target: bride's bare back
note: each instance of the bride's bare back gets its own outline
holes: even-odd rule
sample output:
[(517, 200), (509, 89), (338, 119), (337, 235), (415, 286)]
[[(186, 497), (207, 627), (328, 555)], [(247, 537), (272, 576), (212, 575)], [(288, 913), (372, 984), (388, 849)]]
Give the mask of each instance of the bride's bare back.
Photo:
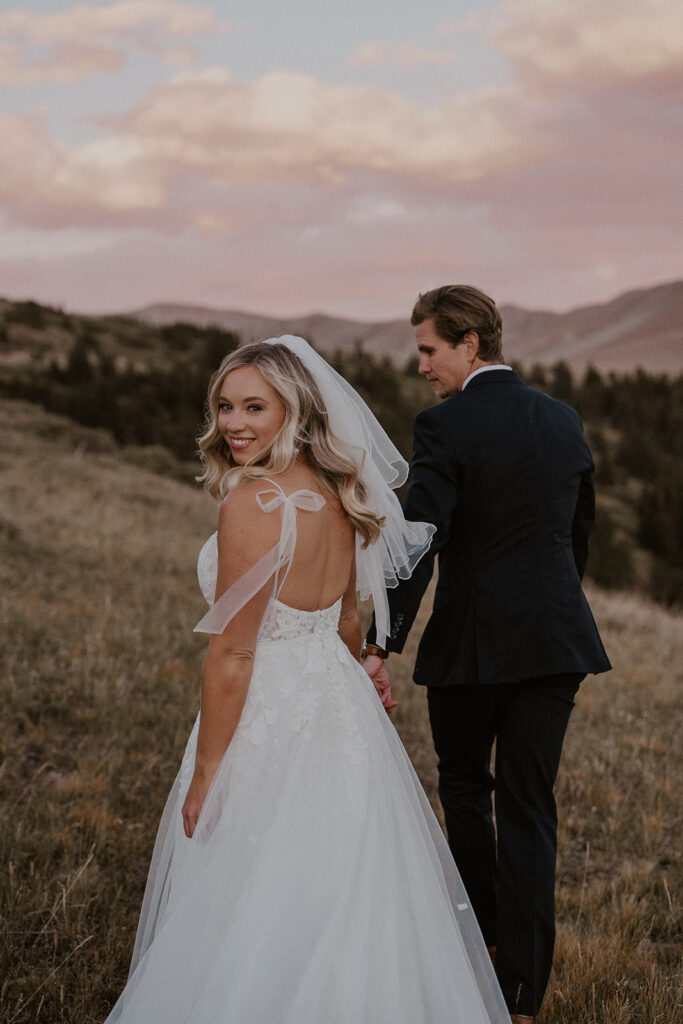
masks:
[[(329, 607), (346, 592), (352, 575), (355, 545), (355, 533), (339, 501), (328, 492), (322, 490), (319, 482), (307, 468), (305, 473), (288, 474), (288, 479), (279, 481), (286, 494), (304, 488), (323, 494), (326, 503), (320, 511), (297, 510), (297, 541), (293, 560), (279, 595), (279, 601), (307, 612)], [(303, 479), (292, 479), (300, 475)]]
[[(224, 500), (219, 516), (217, 598), (236, 582), (279, 542), (282, 524), (282, 507), (269, 512), (264, 511), (256, 497), (261, 493), (272, 491), (274, 483), (287, 496), (301, 490), (310, 490), (324, 497), (325, 503), (319, 511), (296, 510), (297, 539), (291, 566), (284, 579), (278, 598), (283, 603), (309, 612), (328, 607), (341, 597), (345, 598), (343, 612), (348, 615), (350, 602), (355, 609), (355, 578), (354, 567), (355, 531), (336, 498), (321, 488), (320, 481), (306, 464), (298, 463), (285, 474), (273, 479), (246, 480)], [(221, 636), (225, 645), (254, 649), (259, 627), (274, 585), (272, 578), (253, 599), (230, 622)], [(264, 494), (265, 504), (271, 495)]]

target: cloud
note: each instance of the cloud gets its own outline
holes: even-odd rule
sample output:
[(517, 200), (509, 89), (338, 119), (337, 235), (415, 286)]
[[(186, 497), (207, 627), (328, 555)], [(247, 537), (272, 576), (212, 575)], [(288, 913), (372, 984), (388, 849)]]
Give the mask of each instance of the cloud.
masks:
[(166, 50), (162, 55), (162, 58), (165, 63), (178, 68), (188, 68), (197, 64), (199, 57), (198, 50), (194, 47), (179, 47)]
[(47, 57), (28, 61), (25, 48), (17, 44), (0, 42), (0, 82), (15, 85), (31, 85), (46, 81), (57, 83), (69, 83), (100, 72), (120, 70), (124, 63), (123, 55), (117, 48), (104, 42), (91, 41), (79, 42), (74, 41), (60, 43), (52, 48)]
[(18, 10), (0, 13), (0, 33), (19, 35), (32, 44), (50, 45), (68, 38), (101, 35), (114, 36), (129, 35), (145, 27), (157, 28), (173, 36), (186, 36), (214, 31), (218, 23), (209, 8), (198, 8), (188, 3), (175, 2), (171, 0), (115, 0), (111, 3), (100, 5), (80, 4), (53, 14), (41, 14)]
[(49, 228), (74, 223), (109, 221), (129, 211), (150, 210), (161, 205), (164, 193), (162, 176), (150, 161), (137, 140), (131, 137), (94, 141), (72, 148), (48, 138), (42, 119), (37, 115), (0, 114), (0, 136), (4, 140), (0, 152), (0, 201), (5, 207), (9, 217), (16, 222), (37, 223)]
[(293, 72), (271, 72), (249, 83), (233, 81), (222, 68), (177, 75), (172, 81), (154, 87), (136, 107), (107, 125), (137, 139), (151, 157), (235, 184), (250, 182), (299, 182), (334, 187), (356, 172), (408, 177), (427, 184), (451, 184), (494, 173), (526, 161), (536, 145), (533, 130), (527, 125), (524, 131), (514, 109), (497, 89), (480, 90), (445, 102), (440, 106), (425, 108), (396, 93), (378, 87), (324, 82), (311, 76)]
[(54, 14), (42, 14), (19, 10), (0, 13), (0, 82), (16, 85), (31, 85), (40, 82), (70, 82), (104, 71), (118, 70), (124, 65), (126, 47), (132, 45), (184, 65), (192, 61), (188, 49), (169, 46), (166, 39), (175, 40), (222, 30), (226, 27), (219, 22), (208, 8), (199, 8), (172, 0), (113, 0), (115, 2), (98, 6), (80, 4)]
[(392, 66), (404, 69), (433, 65), (447, 65), (452, 64), (460, 60), (459, 51), (452, 49), (426, 48), (407, 45), (394, 45), (380, 41), (367, 41), (360, 44), (354, 52), (348, 57), (346, 62), (348, 67), (381, 67)]
[(439, 189), (502, 173), (527, 162), (535, 151), (534, 129), (524, 126), (500, 92), (486, 89), (427, 109), (395, 93), (375, 87), (323, 82), (309, 75), (275, 71), (251, 82), (234, 82), (223, 68), (213, 68), (177, 74), (168, 82), (154, 86), (137, 105), (123, 115), (99, 120), (102, 137), (74, 146), (49, 136), (46, 120), (36, 115), (4, 115), (0, 120), (3, 144), (0, 154), (0, 200), (11, 223), (43, 224), (49, 228), (74, 223), (126, 227), (139, 215), (163, 230), (176, 230), (182, 223), (199, 225), (214, 233), (224, 222), (221, 213), (225, 189), (258, 185), (339, 191), (345, 184), (372, 177), (385, 192), (408, 183)]
[(571, 5), (547, 0), (508, 0), (502, 6), (493, 31), (493, 38), (523, 76), (548, 82), (564, 82), (581, 89), (618, 81), (635, 81), (680, 74), (683, 70), (683, 5), (677, 0), (613, 0), (602, 5), (590, 0), (575, 0)]
[(362, 194), (350, 202), (347, 216), (349, 223), (362, 224), (370, 224), (395, 221), (404, 217), (408, 209), (404, 204), (377, 194)]
[(471, 11), (465, 15), (445, 18), (438, 26), (438, 30), (440, 34), (445, 35), (460, 34), (465, 32), (478, 31), (483, 27), (489, 15), (483, 11)]

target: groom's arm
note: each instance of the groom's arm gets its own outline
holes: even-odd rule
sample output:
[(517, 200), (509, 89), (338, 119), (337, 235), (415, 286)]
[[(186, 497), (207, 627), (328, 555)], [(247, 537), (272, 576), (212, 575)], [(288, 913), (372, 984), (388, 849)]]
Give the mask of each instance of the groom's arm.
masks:
[(589, 536), (595, 522), (595, 494), (592, 468), (584, 473), (579, 488), (572, 529), (572, 545), (575, 562), (580, 578), (583, 578), (588, 558), (589, 544)]
[(572, 545), (574, 558), (579, 577), (583, 578), (588, 558), (589, 544), (589, 536), (594, 525), (596, 508), (594, 478), (594, 465), (593, 458), (585, 438), (580, 418), (576, 413), (580, 435), (579, 440), (580, 456), (584, 466), (577, 496), (572, 526)]
[[(421, 559), (408, 580), (402, 580), (397, 587), (388, 590), (391, 630), (386, 646), (389, 651), (401, 652), (418, 611), (423, 595), (432, 577), (435, 557), (449, 539), (451, 522), (457, 501), (457, 466), (451, 442), (433, 409), (427, 409), (417, 415), (414, 431), (414, 451), (411, 466), (411, 479), (404, 505), (404, 513), (407, 520), (433, 523), (437, 528), (429, 550)], [(376, 643), (374, 618), (367, 636), (367, 643)]]

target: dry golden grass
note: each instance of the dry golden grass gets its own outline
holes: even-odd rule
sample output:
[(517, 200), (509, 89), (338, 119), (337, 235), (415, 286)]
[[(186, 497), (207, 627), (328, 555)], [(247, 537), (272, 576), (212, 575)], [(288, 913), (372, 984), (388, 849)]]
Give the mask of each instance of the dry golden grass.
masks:
[[(125, 980), (156, 825), (196, 709), (203, 640), (190, 632), (204, 607), (194, 576), (198, 548), (214, 527), (215, 507), (198, 492), (131, 466), (99, 435), (20, 403), (0, 402), (3, 453), (0, 457), (1, 686), (3, 713), (0, 728), (0, 847), (3, 864), (0, 903), (0, 1019), (5, 1024), (94, 1024), (103, 1020)], [(558, 899), (559, 931), (556, 964), (541, 1024), (672, 1024), (678, 1020), (676, 983), (680, 870), (676, 828), (681, 774), (676, 713), (681, 670), (681, 619), (632, 596), (594, 594), (593, 605), (616, 668), (612, 674), (584, 684), (569, 732), (558, 788), (561, 817)], [(430, 796), (435, 801), (435, 767), (422, 690), (409, 683), (410, 656), (395, 661), (396, 690), (401, 701), (395, 721)]]

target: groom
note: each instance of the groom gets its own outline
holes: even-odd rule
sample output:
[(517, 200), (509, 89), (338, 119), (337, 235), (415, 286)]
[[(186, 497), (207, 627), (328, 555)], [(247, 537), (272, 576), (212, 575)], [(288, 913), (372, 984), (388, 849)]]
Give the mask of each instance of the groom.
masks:
[[(413, 679), (427, 688), (430, 721), (439, 764), (439, 786), (450, 846), (490, 951), (513, 1022), (532, 1021), (539, 1008), (550, 974), (554, 940), (554, 889), (557, 817), (553, 791), (565, 731), (578, 687), (584, 676), (611, 668), (581, 586), (594, 514), (593, 464), (576, 411), (525, 384), (502, 360), (502, 321), (494, 302), (476, 288), (461, 285), (440, 287), (419, 297), (412, 314), (420, 360), (419, 369), (443, 402), (416, 416), (410, 485), (405, 506), (407, 520), (432, 522), (438, 527), (431, 548), (411, 577), (389, 593), (391, 620), (390, 651), (401, 652), (432, 574), (435, 554), (440, 557), (433, 611), (420, 641)], [(373, 627), (364, 645), (365, 667), (387, 705), (391, 705), (390, 681)], [(495, 791), (496, 826), (494, 830), (491, 796)], [(495, 740), (495, 775), (489, 770)]]

